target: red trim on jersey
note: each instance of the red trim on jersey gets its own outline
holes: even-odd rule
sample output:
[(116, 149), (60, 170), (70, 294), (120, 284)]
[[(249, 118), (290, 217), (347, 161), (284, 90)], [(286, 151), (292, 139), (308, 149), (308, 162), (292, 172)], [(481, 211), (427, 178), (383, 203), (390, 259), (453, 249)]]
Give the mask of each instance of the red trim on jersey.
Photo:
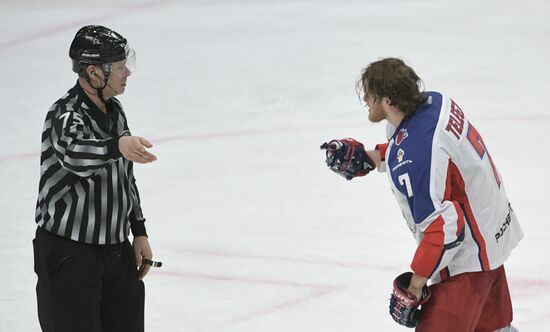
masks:
[(440, 215), (431, 223), (425, 231), (422, 239), (416, 251), (411, 267), (414, 272), (422, 277), (429, 278), (434, 271), (434, 268), (439, 264), (443, 250), (444, 242), (444, 225), (445, 223), (442, 216)]
[(382, 144), (378, 144), (375, 146), (375, 150), (378, 150), (380, 152), (381, 160), (381, 161), (385, 161), (385, 155), (388, 147), (388, 143), (384, 143)]
[[(447, 178), (447, 185), (445, 196), (454, 201), (457, 212), (463, 210), (457, 207), (457, 203), (461, 205), (466, 213), (466, 217), (470, 227), (473, 239), (478, 246), (480, 263), (483, 271), (489, 271), (490, 269), (489, 261), (487, 253), (485, 241), (479, 229), (477, 221), (474, 215), (465, 190), (465, 184), (458, 168), (451, 160), (449, 163)], [(462, 218), (462, 226), (464, 226), (464, 218)]]
[[(456, 197), (452, 195), (457, 193), (455, 189), (456, 181), (453, 181), (455, 177), (455, 173), (458, 173), (459, 178), (463, 185), (464, 183), (455, 164), (449, 159), (449, 163), (447, 169), (446, 184), (443, 201), (452, 201), (456, 211), (457, 215), (457, 225), (456, 236), (459, 236), (464, 228), (464, 214), (460, 204), (456, 201)], [(462, 185), (462, 192), (464, 192), (463, 187)]]

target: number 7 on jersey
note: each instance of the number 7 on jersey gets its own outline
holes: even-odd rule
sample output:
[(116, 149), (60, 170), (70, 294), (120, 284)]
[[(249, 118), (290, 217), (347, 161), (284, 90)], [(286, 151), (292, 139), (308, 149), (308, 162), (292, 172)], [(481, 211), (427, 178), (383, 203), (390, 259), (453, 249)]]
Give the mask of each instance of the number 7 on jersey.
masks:
[(409, 175), (407, 174), (409, 173), (403, 173), (405, 174), (401, 174), (398, 178), (400, 184), (404, 185), (407, 193), (407, 195), (409, 198), (413, 196), (413, 192)]

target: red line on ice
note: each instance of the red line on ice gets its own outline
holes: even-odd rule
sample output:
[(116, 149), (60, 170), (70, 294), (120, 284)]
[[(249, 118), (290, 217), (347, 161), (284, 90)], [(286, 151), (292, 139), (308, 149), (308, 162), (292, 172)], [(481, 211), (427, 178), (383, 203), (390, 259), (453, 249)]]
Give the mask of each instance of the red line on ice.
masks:
[(340, 287), (329, 285), (310, 283), (297, 282), (284, 280), (272, 279), (253, 278), (233, 276), (225, 275), (205, 274), (181, 271), (180, 272), (168, 271), (159, 271), (160, 274), (173, 276), (196, 279), (225, 282), (231, 282), (249, 284), (258, 284), (291, 287), (305, 289), (338, 290)]
[(133, 13), (149, 9), (151, 7), (159, 6), (159, 5), (168, 1), (165, 0), (155, 0), (147, 2), (136, 4), (121, 8), (113, 12), (91, 18), (84, 19), (77, 21), (70, 22), (60, 25), (48, 28), (44, 28), (41, 30), (31, 34), (2, 42), (0, 42), (0, 50), (8, 49), (19, 45), (28, 43), (41, 38), (50, 36), (68, 30), (73, 30), (91, 22), (97, 22), (115, 17), (125, 16)]
[(547, 294), (550, 292), (550, 282), (542, 279), (535, 279), (524, 277), (519, 277), (509, 276), (508, 279), (511, 292), (519, 296), (529, 296)]
[(298, 282), (272, 279), (250, 278), (221, 275), (202, 274), (189, 272), (171, 272), (159, 271), (160, 274), (178, 277), (223, 282), (229, 282), (266, 285), (284, 287), (290, 287), (302, 289), (309, 291), (306, 295), (296, 297), (257, 309), (251, 312), (239, 315), (232, 318), (228, 323), (235, 324), (247, 321), (279, 311), (285, 310), (320, 297), (328, 295), (344, 289), (345, 287), (337, 286)]
[(234, 317), (230, 322), (234, 324), (252, 320), (259, 317), (271, 314), (271, 313), (287, 309), (294, 306), (301, 304), (320, 297), (328, 295), (335, 292), (340, 289), (327, 289), (325, 290), (318, 290), (307, 295), (279, 303), (267, 307), (250, 313)]
[(360, 268), (376, 270), (388, 272), (397, 271), (397, 266), (386, 266), (378, 264), (373, 264), (366, 262), (347, 262), (336, 260), (317, 258), (298, 258), (279, 256), (256, 255), (223, 251), (219, 251), (199, 249), (191, 249), (187, 248), (179, 251), (180, 253), (203, 256), (220, 257), (243, 259), (248, 259), (270, 261), (274, 261), (283, 263), (287, 262), (292, 263), (318, 265), (322, 265), (346, 268)]

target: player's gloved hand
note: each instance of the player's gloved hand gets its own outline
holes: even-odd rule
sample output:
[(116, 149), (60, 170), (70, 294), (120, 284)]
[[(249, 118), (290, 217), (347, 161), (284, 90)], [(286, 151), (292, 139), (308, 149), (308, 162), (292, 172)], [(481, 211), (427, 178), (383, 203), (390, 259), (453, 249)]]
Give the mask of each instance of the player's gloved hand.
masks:
[(408, 290), (409, 284), (412, 277), (412, 272), (406, 272), (397, 277), (394, 281), (393, 286), (393, 291), (390, 300), (389, 310), (392, 317), (398, 324), (411, 328), (416, 327), (420, 321), (421, 317), (421, 311), (417, 308), (427, 301), (431, 295), (430, 289), (425, 285), (422, 291), (422, 296), (419, 301), (416, 296)]
[(363, 176), (375, 169), (375, 164), (368, 156), (364, 148), (363, 144), (351, 138), (345, 138), (323, 143), (320, 147), (322, 150), (326, 150), (326, 165), (333, 171), (349, 180), (357, 176)]

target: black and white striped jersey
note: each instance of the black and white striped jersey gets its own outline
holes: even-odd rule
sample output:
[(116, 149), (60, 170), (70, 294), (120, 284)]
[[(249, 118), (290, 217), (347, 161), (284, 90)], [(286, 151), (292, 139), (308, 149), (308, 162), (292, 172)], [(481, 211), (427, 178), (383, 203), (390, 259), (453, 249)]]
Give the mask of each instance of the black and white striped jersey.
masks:
[(77, 82), (76, 86), (69, 90), (66, 95), (54, 103), (47, 114), (42, 135), (41, 158), (39, 192), (36, 209), (36, 223), (47, 231), (80, 242), (92, 244), (110, 244), (123, 242), (128, 236), (131, 228), (134, 236), (145, 235), (144, 219), (141, 211), (139, 194), (133, 173), (133, 163), (122, 157), (118, 147), (118, 138), (123, 132), (128, 130), (127, 121), (120, 102), (114, 97), (107, 102), (107, 113), (101, 112), (85, 93)]

